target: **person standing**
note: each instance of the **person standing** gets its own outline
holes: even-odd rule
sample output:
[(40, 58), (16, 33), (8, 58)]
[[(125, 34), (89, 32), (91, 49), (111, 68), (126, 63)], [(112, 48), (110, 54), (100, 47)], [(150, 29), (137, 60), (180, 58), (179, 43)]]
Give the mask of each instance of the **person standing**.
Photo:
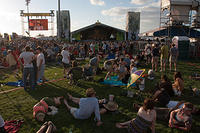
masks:
[(152, 69), (154, 72), (154, 65), (155, 67), (155, 71), (157, 72), (158, 67), (159, 53), (159, 49), (158, 49), (156, 44), (153, 44), (152, 55)]
[(172, 48), (170, 48), (170, 56), (169, 60), (170, 66), (169, 64), (170, 70), (171, 72), (172, 68), (172, 64), (174, 63), (174, 69), (176, 72), (177, 68), (177, 62), (178, 54), (178, 50), (175, 46), (175, 44), (172, 44)]
[[(161, 71), (160, 69), (161, 72), (167, 70), (166, 69), (166, 65), (168, 58), (169, 53), (169, 49), (167, 44), (163, 44), (162, 48), (161, 46), (161, 52), (160, 50), (161, 56), (160, 60), (161, 58)], [(163, 69), (164, 66), (164, 70)]]
[(27, 88), (27, 79), (29, 75), (29, 82), (31, 89), (35, 90), (33, 89), (35, 89), (35, 75), (32, 61), (34, 60), (34, 53), (30, 51), (30, 46), (26, 46), (25, 51), (26, 52), (22, 52), (19, 57), (19, 61), (21, 65), (22, 63), (21, 59), (25, 60), (24, 61), (23, 68), (24, 66), (23, 75), (24, 89), (26, 92)]
[(39, 46), (36, 50), (37, 54), (38, 54), (36, 58), (37, 58), (37, 69), (38, 67), (37, 76), (37, 81), (42, 80), (44, 83), (45, 79), (44, 75), (45, 67), (45, 60), (44, 55), (42, 51), (42, 48), (40, 47)]
[(146, 59), (146, 61), (147, 59), (146, 64), (149, 64), (151, 61), (151, 44), (147, 44), (145, 47), (145, 51)]
[(63, 75), (64, 73), (64, 78), (66, 78), (66, 73), (68, 73), (70, 65), (70, 53), (68, 52), (67, 45), (64, 45), (63, 48), (62, 53), (61, 51), (62, 58), (63, 56), (62, 61), (64, 68)]

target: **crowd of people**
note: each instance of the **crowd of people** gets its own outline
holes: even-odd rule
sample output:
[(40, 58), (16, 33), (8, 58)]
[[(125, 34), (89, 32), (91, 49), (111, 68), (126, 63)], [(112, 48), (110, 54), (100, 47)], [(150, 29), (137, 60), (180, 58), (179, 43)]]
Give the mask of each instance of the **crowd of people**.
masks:
[[(24, 90), (28, 91), (28, 84), (32, 90), (36, 90), (38, 83), (47, 81), (44, 74), (46, 62), (51, 62), (59, 65), (63, 64), (63, 77), (70, 80), (69, 84), (73, 84), (82, 78), (89, 80), (103, 71), (106, 72), (105, 80), (110, 80), (112, 75), (117, 75), (119, 81), (127, 84), (129, 79), (134, 72), (143, 67), (151, 64), (151, 69), (148, 75), (152, 77), (153, 73), (158, 71), (162, 72), (167, 70), (167, 65), (169, 65), (169, 71), (172, 71), (172, 65), (174, 65), (174, 82), (172, 83), (166, 75), (162, 75), (159, 83), (155, 87), (154, 94), (149, 98), (145, 99), (143, 105), (133, 104), (133, 108), (138, 111), (136, 118), (126, 122), (120, 123), (116, 123), (116, 128), (127, 128), (130, 133), (145, 133), (150, 132), (155, 133), (155, 127), (156, 119), (165, 118), (169, 120), (169, 127), (189, 131), (192, 125), (192, 115), (199, 115), (199, 109), (195, 108), (193, 104), (185, 101), (172, 101), (171, 99), (176, 96), (182, 97), (184, 89), (184, 80), (181, 73), (177, 71), (178, 50), (174, 43), (170, 44), (162, 40), (153, 42), (147, 41), (144, 49), (138, 50), (137, 54), (133, 53), (135, 42), (123, 41), (125, 42), (109, 41), (102, 41), (74, 42), (70, 44), (65, 43), (61, 41), (32, 39), (22, 39), (24, 40), (10, 41), (12, 42), (5, 41), (1, 42), (0, 61), (0, 65), (8, 69), (12, 70), (17, 74), (22, 71), (22, 77), (24, 84)], [(56, 107), (61, 104), (61, 100), (63, 100), (64, 104), (76, 120), (77, 119), (87, 119), (94, 113), (97, 126), (101, 126), (103, 123), (101, 119), (101, 115), (107, 112), (112, 112), (117, 110), (118, 106), (111, 97), (109, 100), (101, 99), (97, 99), (95, 89), (91, 88), (86, 90), (86, 98), (76, 98), (69, 94), (68, 95), (68, 99), (62, 97), (52, 98), (44, 98), (34, 106), (34, 118), (39, 121), (44, 121), (46, 115), (53, 115), (52, 111), (57, 112), (57, 109), (51, 106)], [(55, 125), (50, 121), (44, 123), (41, 128), (37, 133), (50, 133), (56, 130)], [(82, 67), (78, 65), (79, 60), (84, 60), (88, 57), (89, 61)], [(70, 100), (79, 105), (79, 108), (72, 107), (68, 104), (68, 100)], [(0, 131), (3, 131), (4, 122), (2, 117), (0, 115)], [(102, 69), (100, 66), (101, 61), (104, 61), (104, 65)], [(142, 79), (136, 82), (141, 85)], [(160, 70), (159, 67), (159, 61), (160, 63)]]

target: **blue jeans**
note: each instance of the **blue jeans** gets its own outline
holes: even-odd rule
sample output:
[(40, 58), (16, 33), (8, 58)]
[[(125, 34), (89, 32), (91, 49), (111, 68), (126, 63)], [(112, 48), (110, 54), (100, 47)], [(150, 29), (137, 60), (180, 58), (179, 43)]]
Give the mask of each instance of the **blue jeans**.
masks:
[(29, 84), (31, 89), (35, 89), (35, 77), (34, 68), (33, 67), (31, 68), (24, 68), (23, 76), (24, 88), (26, 91), (27, 87), (27, 78), (29, 75)]

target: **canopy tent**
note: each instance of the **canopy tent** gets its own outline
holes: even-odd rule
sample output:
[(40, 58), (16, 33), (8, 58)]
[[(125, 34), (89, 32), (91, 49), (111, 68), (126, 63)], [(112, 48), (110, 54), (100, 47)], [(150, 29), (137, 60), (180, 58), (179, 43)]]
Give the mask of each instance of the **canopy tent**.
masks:
[(103, 24), (98, 21), (96, 23), (86, 27), (80, 29), (73, 32), (72, 33), (72, 38), (76, 39), (77, 40), (125, 40), (126, 31), (113, 27)]
[(165, 28), (160, 30), (154, 31), (153, 36), (156, 37), (160, 37), (167, 36), (171, 37), (178, 36), (186, 36), (190, 38), (199, 38), (200, 36), (200, 31), (186, 27), (181, 27), (183, 26), (179, 27), (171, 26), (172, 27)]

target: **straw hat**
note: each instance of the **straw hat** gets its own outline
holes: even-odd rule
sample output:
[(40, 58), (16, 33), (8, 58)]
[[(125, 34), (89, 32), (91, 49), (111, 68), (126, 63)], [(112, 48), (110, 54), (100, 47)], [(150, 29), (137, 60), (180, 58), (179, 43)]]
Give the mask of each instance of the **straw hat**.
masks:
[(107, 110), (112, 111), (116, 111), (118, 108), (118, 104), (112, 101), (110, 101), (106, 104), (103, 104), (103, 105)]
[(92, 88), (88, 88), (86, 91), (86, 95), (89, 97), (93, 95), (94, 94), (96, 94), (95, 90)]

